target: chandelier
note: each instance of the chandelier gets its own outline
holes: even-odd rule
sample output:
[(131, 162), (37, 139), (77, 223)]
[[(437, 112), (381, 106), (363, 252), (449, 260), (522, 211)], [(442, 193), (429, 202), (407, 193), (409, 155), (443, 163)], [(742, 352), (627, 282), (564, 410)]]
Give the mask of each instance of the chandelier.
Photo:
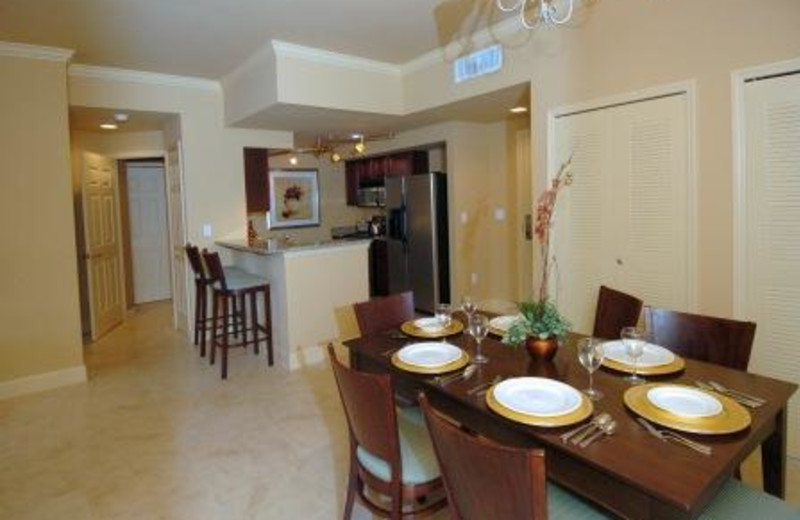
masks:
[[(499, 9), (504, 12), (511, 12), (518, 11), (521, 24), (527, 29), (533, 29), (540, 26), (547, 25), (560, 25), (569, 21), (572, 16), (574, 4), (574, 0), (516, 0), (513, 4), (508, 5), (502, 0), (496, 0), (496, 4)], [(555, 4), (563, 4), (558, 6)]]
[(275, 150), (270, 152), (269, 156), (290, 155), (289, 161), (293, 166), (298, 163), (297, 155), (304, 154), (308, 154), (312, 155), (317, 159), (323, 157), (327, 157), (330, 162), (337, 163), (345, 159), (359, 157), (365, 155), (367, 150), (367, 142), (395, 138), (393, 133), (374, 135), (366, 135), (359, 133), (355, 133), (346, 138), (331, 136), (326, 138), (318, 137), (312, 146), (296, 148), (288, 150)]

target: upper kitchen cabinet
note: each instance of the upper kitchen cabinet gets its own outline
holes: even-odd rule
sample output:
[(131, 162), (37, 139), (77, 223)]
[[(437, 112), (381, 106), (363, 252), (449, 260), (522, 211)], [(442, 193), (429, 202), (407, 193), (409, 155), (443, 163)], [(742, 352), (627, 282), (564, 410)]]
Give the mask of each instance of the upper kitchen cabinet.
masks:
[(269, 211), (269, 178), (268, 149), (264, 148), (253, 148), (245, 147), (244, 152), (245, 182), (247, 213), (265, 213)]
[(394, 154), (387, 157), (388, 161), (386, 167), (385, 176), (399, 176), (412, 175), (416, 173), (428, 173), (429, 169), (428, 155), (428, 151), (424, 150), (411, 151)]
[(346, 181), (346, 197), (348, 205), (359, 205), (358, 193), (360, 189), (384, 186), (384, 181), (387, 176), (403, 176), (421, 173), (427, 173), (429, 164), (427, 150), (414, 150), (391, 154), (346, 161), (345, 169)]

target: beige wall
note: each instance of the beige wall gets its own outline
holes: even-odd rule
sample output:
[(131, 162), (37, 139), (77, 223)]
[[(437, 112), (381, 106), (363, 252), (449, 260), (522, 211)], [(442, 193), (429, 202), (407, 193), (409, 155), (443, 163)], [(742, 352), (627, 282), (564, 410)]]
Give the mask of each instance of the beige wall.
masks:
[(2, 160), (0, 199), (0, 224), (3, 252), (0, 261), (0, 383), (35, 375), (73, 369), (83, 370), (75, 241), (70, 183), (69, 140), (67, 114), (66, 65), (60, 62), (6, 57), (0, 56), (0, 156)]
[(732, 185), (731, 73), (737, 69), (794, 58), (800, 55), (800, 3), (795, 0), (769, 0), (754, 10), (752, 2), (733, 0), (646, 2), (639, 0), (617, 0), (592, 3), (580, 13), (574, 28), (501, 37), (505, 47), (505, 67), (500, 73), (453, 87), (450, 75), (450, 64), (442, 63), (421, 69), (404, 77), (405, 104), (407, 109), (417, 110), (488, 92), (523, 81), (530, 81), (534, 106), (532, 118), (532, 163), (537, 189), (541, 189), (546, 163), (547, 111), (556, 107), (687, 80), (695, 81), (697, 92), (696, 151), (697, 155), (698, 311), (726, 316), (732, 314)]
[(165, 155), (164, 131), (157, 130), (155, 131), (131, 132), (114, 133), (110, 132), (72, 132), (71, 137), (74, 146), (81, 150), (108, 156), (114, 158), (147, 158)]
[(259, 233), (262, 238), (277, 238), (289, 234), (294, 241), (301, 242), (327, 240), (331, 238), (331, 228), (337, 226), (355, 226), (358, 221), (363, 221), (370, 218), (374, 215), (382, 213), (381, 209), (373, 208), (361, 208), (353, 206), (347, 206), (346, 202), (344, 162), (332, 163), (324, 157), (317, 159), (312, 155), (299, 154), (297, 166), (289, 164), (289, 155), (273, 157), (269, 160), (271, 169), (317, 169), (320, 191), (320, 208), (321, 226), (298, 228), (286, 228), (269, 231), (266, 230), (266, 220), (263, 215), (251, 216)]

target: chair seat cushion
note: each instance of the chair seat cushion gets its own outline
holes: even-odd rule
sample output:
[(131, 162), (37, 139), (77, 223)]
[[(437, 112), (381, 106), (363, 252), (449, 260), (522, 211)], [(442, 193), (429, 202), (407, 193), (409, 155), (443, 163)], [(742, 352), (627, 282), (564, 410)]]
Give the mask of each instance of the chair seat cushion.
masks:
[(239, 270), (237, 271), (231, 271), (230, 273), (226, 270), (225, 274), (226, 276), (225, 281), (229, 290), (238, 290), (265, 285), (268, 285), (268, 281), (264, 278)]
[(786, 502), (764, 492), (752, 488), (736, 479), (730, 479), (700, 516), (700, 520), (800, 520), (800, 510), (794, 507)]
[[(398, 409), (397, 413), (402, 469), (402, 483), (411, 485), (420, 484), (439, 478), (440, 473), (429, 435), (422, 416), (421, 411), (418, 407), (406, 407)], [(356, 453), (359, 463), (374, 476), (388, 483), (391, 479), (391, 469), (388, 463), (359, 446)]]

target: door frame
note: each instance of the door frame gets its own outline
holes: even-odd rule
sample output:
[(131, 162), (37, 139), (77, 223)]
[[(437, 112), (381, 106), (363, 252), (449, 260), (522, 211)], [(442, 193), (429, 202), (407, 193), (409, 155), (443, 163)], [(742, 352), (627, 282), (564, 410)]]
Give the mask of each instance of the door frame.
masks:
[[(686, 95), (687, 146), (687, 206), (688, 210), (687, 221), (687, 273), (686, 288), (688, 312), (695, 312), (697, 307), (697, 262), (698, 254), (697, 231), (697, 192), (696, 115), (696, 83), (693, 79), (650, 87), (638, 90), (550, 108), (547, 112), (546, 176), (547, 184), (554, 178), (560, 167), (556, 162), (556, 119), (567, 115), (624, 105), (675, 95)], [(533, 201), (538, 200), (538, 193), (534, 192)], [(532, 189), (538, 189), (535, 182)]]
[(746, 175), (745, 92), (746, 84), (751, 80), (758, 78), (785, 74), (800, 70), (800, 57), (789, 60), (777, 62), (736, 70), (731, 73), (732, 131), (733, 175), (733, 316), (738, 319), (745, 319), (744, 313), (746, 298), (745, 280), (747, 235), (746, 230), (747, 215), (746, 210), (747, 197), (746, 188)]

